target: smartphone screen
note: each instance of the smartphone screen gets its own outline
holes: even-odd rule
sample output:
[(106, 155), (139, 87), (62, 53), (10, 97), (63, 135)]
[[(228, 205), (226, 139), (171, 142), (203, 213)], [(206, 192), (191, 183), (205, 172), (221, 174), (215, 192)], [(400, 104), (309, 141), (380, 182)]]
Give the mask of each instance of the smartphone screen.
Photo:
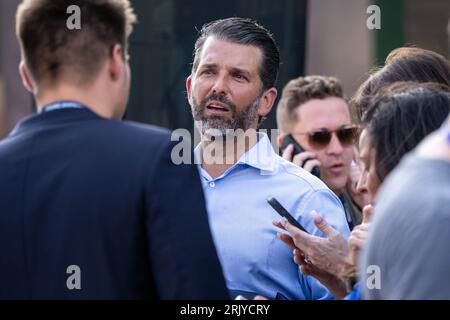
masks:
[(309, 233), (303, 226), (299, 224), (297, 220), (273, 197), (269, 197), (268, 199), (267, 197), (267, 202), (271, 205), (274, 210), (283, 217), (287, 219), (291, 224), (303, 231), (307, 233)]

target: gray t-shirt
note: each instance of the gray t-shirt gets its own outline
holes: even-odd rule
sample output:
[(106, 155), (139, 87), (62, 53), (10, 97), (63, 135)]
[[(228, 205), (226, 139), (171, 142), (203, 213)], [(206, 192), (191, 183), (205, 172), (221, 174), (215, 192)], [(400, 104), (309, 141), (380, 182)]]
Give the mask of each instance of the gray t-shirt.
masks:
[(367, 244), (363, 251), (361, 260), (362, 266), (362, 292), (365, 299), (450, 299), (450, 162), (420, 158), (414, 154), (409, 154), (387, 178), (378, 194), (373, 216), (373, 225)]

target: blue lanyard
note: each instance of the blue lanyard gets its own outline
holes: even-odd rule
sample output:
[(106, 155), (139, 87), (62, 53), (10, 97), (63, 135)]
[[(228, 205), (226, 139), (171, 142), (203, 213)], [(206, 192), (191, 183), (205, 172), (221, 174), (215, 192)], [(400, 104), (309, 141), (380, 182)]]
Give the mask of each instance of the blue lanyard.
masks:
[(70, 109), (88, 109), (82, 104), (77, 102), (69, 101), (58, 101), (47, 105), (43, 107), (42, 112), (43, 113), (50, 112), (55, 110)]

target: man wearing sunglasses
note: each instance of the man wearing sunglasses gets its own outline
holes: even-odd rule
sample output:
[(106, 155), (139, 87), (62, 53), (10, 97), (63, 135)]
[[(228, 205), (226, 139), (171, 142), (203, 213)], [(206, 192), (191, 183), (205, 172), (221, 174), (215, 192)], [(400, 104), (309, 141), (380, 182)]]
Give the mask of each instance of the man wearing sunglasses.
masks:
[(344, 206), (350, 229), (361, 222), (361, 210), (352, 200), (346, 188), (349, 182), (353, 155), (353, 144), (358, 128), (352, 123), (349, 108), (343, 97), (343, 90), (338, 80), (332, 77), (318, 76), (307, 76), (291, 80), (284, 88), (282, 96), (277, 108), (277, 120), (280, 131), (279, 144), (283, 152), (283, 157), (319, 177), (341, 200)]

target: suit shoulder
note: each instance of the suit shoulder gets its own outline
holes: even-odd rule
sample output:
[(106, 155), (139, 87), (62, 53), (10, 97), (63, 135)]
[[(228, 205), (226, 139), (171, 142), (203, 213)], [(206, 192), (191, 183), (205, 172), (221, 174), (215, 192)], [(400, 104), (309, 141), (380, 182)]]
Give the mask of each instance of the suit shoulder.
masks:
[[(114, 144), (118, 144), (132, 146), (151, 147), (155, 149), (166, 146), (171, 143), (171, 134), (170, 130), (156, 126), (128, 121), (123, 121), (109, 120), (104, 122), (103, 130), (100, 132), (104, 139), (114, 143)], [(100, 129), (97, 126), (95, 130)]]
[(153, 125), (146, 124), (129, 121), (113, 121), (117, 126), (119, 128), (125, 132), (129, 132), (129, 133), (134, 135), (151, 136), (155, 138), (160, 138), (167, 139), (171, 133), (168, 129), (160, 127)]

